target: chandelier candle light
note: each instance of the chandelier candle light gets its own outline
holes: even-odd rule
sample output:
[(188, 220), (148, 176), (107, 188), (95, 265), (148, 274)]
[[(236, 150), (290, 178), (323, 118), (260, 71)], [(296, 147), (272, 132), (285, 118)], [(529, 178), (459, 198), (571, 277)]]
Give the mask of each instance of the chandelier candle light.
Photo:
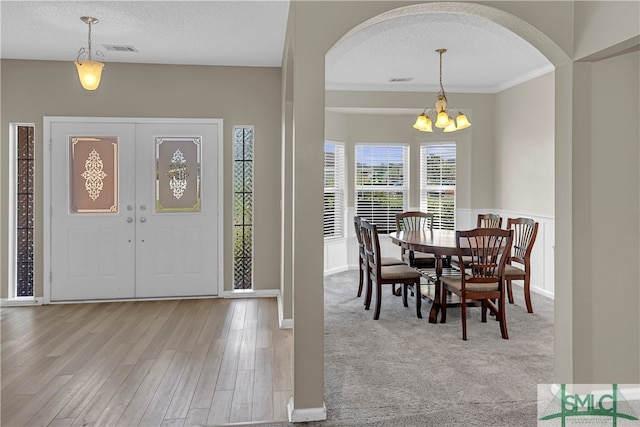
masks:
[(437, 96), (438, 98), (435, 104), (435, 109), (424, 109), (423, 113), (419, 115), (413, 127), (419, 131), (428, 132), (433, 132), (432, 125), (432, 119), (431, 114), (434, 114), (435, 126), (443, 129), (444, 132), (452, 132), (472, 126), (466, 116), (458, 108), (458, 114), (455, 122), (452, 118), (447, 110), (447, 100), (442, 81), (442, 55), (448, 49), (437, 49), (436, 51), (440, 56), (440, 90)]
[(77, 58), (75, 62), (81, 84), (84, 89), (92, 91), (97, 89), (100, 83), (102, 71), (105, 65), (104, 63), (92, 60), (92, 51), (98, 56), (103, 56), (100, 51), (93, 51), (91, 45), (91, 32), (92, 24), (96, 24), (100, 21), (96, 18), (84, 16), (79, 18), (89, 26), (88, 35), (88, 48), (81, 47), (77, 54)]

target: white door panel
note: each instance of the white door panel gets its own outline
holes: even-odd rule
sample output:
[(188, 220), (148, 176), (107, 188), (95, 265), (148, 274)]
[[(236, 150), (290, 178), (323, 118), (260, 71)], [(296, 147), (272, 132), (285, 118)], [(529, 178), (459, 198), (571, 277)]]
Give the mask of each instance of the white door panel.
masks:
[[(218, 126), (209, 124), (171, 124), (141, 124), (137, 126), (137, 140), (151, 142), (137, 145), (137, 156), (154, 169), (152, 174), (144, 174), (144, 168), (138, 168), (136, 189), (138, 208), (138, 221), (137, 230), (138, 245), (145, 248), (138, 252), (137, 285), (137, 295), (142, 297), (216, 295), (217, 291), (217, 270), (218, 248), (217, 240), (218, 186)], [(174, 154), (185, 147), (199, 153), (199, 165), (195, 169), (188, 164), (192, 159), (184, 158), (191, 179), (200, 173), (199, 186), (199, 207), (195, 209), (164, 209), (164, 202), (158, 200), (157, 193), (169, 184), (157, 178), (163, 172), (156, 173), (156, 167), (162, 172), (162, 164), (169, 161), (167, 156), (157, 155), (163, 143), (174, 144), (168, 152)], [(170, 202), (180, 203), (185, 197), (179, 192), (172, 193), (165, 188)], [(193, 186), (191, 181), (185, 192), (191, 191)]]
[[(51, 122), (51, 245), (50, 264), (51, 272), (50, 293), (52, 301), (218, 295), (218, 146), (221, 133), (221, 122), (210, 123), (152, 122), (119, 123), (111, 121), (102, 124), (98, 118), (96, 122)], [(108, 137), (113, 140), (109, 146), (117, 146), (116, 167), (118, 177), (114, 207), (101, 211), (92, 209), (93, 203), (111, 195), (111, 190), (107, 191), (109, 177), (115, 174), (108, 167), (109, 150), (92, 150), (90, 137)], [(80, 142), (80, 157), (71, 150), (70, 136), (89, 138)], [(75, 207), (78, 190), (84, 198), (82, 209)], [(88, 201), (87, 194), (96, 201)]]
[[(51, 301), (93, 299), (130, 298), (134, 296), (135, 248), (135, 224), (127, 221), (128, 213), (124, 205), (134, 202), (134, 189), (126, 184), (134, 180), (135, 126), (131, 124), (77, 123), (53, 123), (51, 131), (51, 153), (52, 171), (50, 179), (51, 203)], [(98, 211), (79, 212), (73, 208), (74, 193), (87, 192), (86, 188), (73, 185), (73, 137), (87, 138), (104, 136), (116, 137), (117, 155), (117, 180), (115, 212), (102, 212)], [(95, 201), (99, 203), (102, 197), (108, 196), (109, 188), (103, 188)], [(81, 165), (89, 159), (76, 156), (75, 160)], [(113, 169), (102, 171), (108, 177)]]

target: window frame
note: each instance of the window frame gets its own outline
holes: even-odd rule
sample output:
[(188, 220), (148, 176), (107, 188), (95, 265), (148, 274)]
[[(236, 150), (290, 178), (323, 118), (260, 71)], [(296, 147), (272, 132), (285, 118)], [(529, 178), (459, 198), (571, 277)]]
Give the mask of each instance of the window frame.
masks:
[[(18, 272), (17, 268), (18, 256), (18, 236), (17, 232), (18, 220), (17, 214), (18, 202), (18, 193), (17, 188), (19, 171), (17, 165), (19, 153), (19, 128), (24, 127), (29, 127), (33, 129), (35, 141), (35, 123), (19, 122), (13, 122), (9, 124), (9, 148), (8, 183), (9, 187), (8, 208), (8, 247), (7, 284), (8, 282), (7, 297), (10, 300), (23, 300), (33, 301), (36, 299), (35, 294), (35, 278), (32, 289), (32, 295), (28, 296), (18, 296)], [(33, 154), (34, 158), (32, 159), (35, 163), (35, 150), (36, 143), (34, 140)], [(34, 261), (31, 274), (35, 276), (35, 259)], [(35, 222), (33, 233), (35, 233)], [(34, 165), (34, 175), (35, 173), (35, 164)], [(34, 210), (35, 208), (35, 199), (34, 201)], [(35, 246), (33, 250), (35, 253)]]
[[(457, 192), (456, 188), (457, 180), (457, 145), (455, 141), (440, 141), (420, 144), (419, 155), (419, 167), (420, 201), (419, 199), (420, 210), (434, 214), (433, 228), (437, 229), (456, 230), (456, 204)], [(442, 176), (442, 167), (440, 171), (439, 183), (431, 186), (427, 185), (428, 175), (428, 166), (426, 163), (430, 147), (432, 150), (439, 148), (445, 150), (448, 155), (453, 154), (454, 168), (453, 185), (444, 183), (447, 179)], [(440, 202), (439, 209), (435, 209), (428, 202), (427, 193), (436, 191), (441, 195), (439, 198)], [(443, 220), (442, 200), (448, 200), (452, 200), (453, 208), (451, 214), (446, 216), (449, 219)]]
[[(411, 165), (410, 156), (410, 144), (404, 143), (393, 143), (355, 143), (354, 148), (354, 206), (355, 214), (371, 221), (377, 225), (380, 233), (389, 233), (396, 230), (395, 213), (403, 212), (408, 209), (410, 194)], [(396, 175), (386, 174), (387, 181), (401, 177), (403, 182), (399, 185), (395, 184), (359, 184), (359, 172), (371, 174), (375, 173), (373, 165), (367, 168), (359, 167), (359, 160), (366, 161), (375, 161), (375, 155), (365, 154), (370, 157), (362, 159), (358, 150), (364, 150), (368, 149), (372, 151), (387, 149), (387, 172), (391, 172), (392, 150), (401, 149), (402, 174)], [(396, 197), (401, 194), (401, 206), (394, 208), (388, 205), (383, 209), (378, 210), (373, 208), (373, 199), (387, 192), (387, 198)], [(371, 193), (371, 209), (365, 209), (359, 205), (360, 200), (359, 196), (365, 192)]]
[[(233, 213), (232, 217), (233, 225), (232, 267), (233, 284), (232, 291), (237, 293), (254, 291), (254, 238), (255, 234), (254, 227), (255, 216), (253, 214), (255, 207), (255, 129), (253, 125), (235, 125), (232, 129), (232, 147), (233, 165), (232, 178), (233, 198), (232, 207)], [(246, 163), (251, 163), (251, 191), (247, 191), (243, 173), (243, 187), (242, 191), (236, 191), (236, 183), (235, 170), (237, 162), (242, 162), (244, 172)], [(236, 229), (242, 227), (244, 236), (245, 230), (248, 228), (251, 234), (250, 239), (250, 256), (237, 256), (236, 249), (236, 243), (237, 236)], [(243, 151), (241, 160), (236, 157), (236, 139), (235, 135), (237, 130), (242, 130), (243, 134), (249, 129), (251, 133), (251, 149), (250, 158), (247, 157), (246, 148), (247, 144), (243, 142)], [(249, 263), (249, 286), (245, 287), (247, 281), (243, 282), (243, 287), (237, 287), (237, 282), (236, 277), (238, 273), (237, 268), (237, 261), (240, 259)], [(242, 223), (236, 223), (237, 214), (238, 216), (236, 201), (237, 194), (245, 195), (249, 194), (251, 201), (251, 210), (249, 216), (245, 210), (243, 201)], [(245, 221), (250, 216), (250, 225)]]
[[(324, 144), (324, 207), (323, 211), (324, 219), (324, 223), (323, 227), (325, 240), (339, 239), (345, 237), (344, 212), (346, 189), (346, 164), (345, 160), (346, 146), (344, 142), (326, 140)], [(333, 182), (336, 184), (332, 186), (327, 186), (327, 146), (334, 146), (334, 161)], [(334, 205), (332, 233), (327, 234), (327, 212), (326, 197), (328, 193), (334, 195)]]

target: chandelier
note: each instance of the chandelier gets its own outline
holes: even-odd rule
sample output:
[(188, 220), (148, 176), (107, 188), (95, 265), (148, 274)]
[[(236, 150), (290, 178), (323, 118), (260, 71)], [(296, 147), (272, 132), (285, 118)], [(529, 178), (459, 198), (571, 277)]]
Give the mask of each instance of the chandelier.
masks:
[(100, 51), (93, 51), (91, 45), (91, 32), (92, 24), (96, 24), (100, 21), (96, 18), (84, 16), (79, 18), (89, 26), (88, 35), (88, 48), (81, 47), (77, 54), (77, 58), (75, 62), (81, 84), (84, 89), (92, 91), (97, 89), (100, 83), (102, 71), (105, 65), (104, 63), (92, 60), (92, 51), (98, 56), (103, 56)]
[(442, 81), (442, 54), (448, 50), (442, 48), (435, 51), (440, 54), (440, 90), (437, 95), (437, 100), (435, 104), (435, 109), (425, 108), (422, 114), (419, 115), (413, 126), (417, 130), (425, 132), (433, 132), (432, 125), (434, 120), (436, 128), (442, 128), (444, 132), (452, 132), (472, 126), (466, 117), (459, 109), (454, 107), (458, 112), (455, 122), (447, 110), (447, 100)]

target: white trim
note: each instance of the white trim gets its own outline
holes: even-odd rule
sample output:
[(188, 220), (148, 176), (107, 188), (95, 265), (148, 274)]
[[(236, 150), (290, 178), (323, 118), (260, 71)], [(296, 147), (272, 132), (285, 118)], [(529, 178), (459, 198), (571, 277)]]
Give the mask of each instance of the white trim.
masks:
[(287, 405), (288, 419), (290, 423), (300, 422), (321, 421), (327, 419), (327, 413), (326, 406), (323, 402), (323, 407), (316, 408), (294, 409), (293, 400), (293, 395), (289, 401)]
[(43, 298), (25, 297), (16, 297), (14, 298), (4, 298), (0, 299), (0, 307), (10, 307), (31, 306), (38, 306), (43, 305)]
[(324, 276), (327, 276), (347, 271), (352, 270), (357, 268), (357, 266), (355, 267), (348, 265), (344, 265), (342, 266), (333, 268), (325, 270), (324, 272)]
[[(43, 116), (43, 178), (50, 184), (44, 186), (43, 203), (43, 214), (44, 218), (43, 225), (43, 290), (44, 304), (51, 304), (51, 191), (51, 146), (51, 127), (53, 123), (82, 123), (87, 122), (149, 124), (155, 123), (204, 124), (213, 124), (217, 125), (218, 142), (217, 146), (218, 166), (218, 237), (218, 267), (217, 271), (218, 289), (218, 295), (224, 292), (224, 212), (224, 178), (223, 139), (224, 135), (223, 128), (224, 122), (222, 118), (157, 118), (135, 117), (101, 117), (69, 116)], [(107, 301), (132, 301), (157, 300), (154, 298), (139, 298), (135, 299), (113, 300)], [(98, 302), (96, 301), (74, 301), (78, 302)], [(157, 299), (176, 299), (170, 297)], [(205, 296), (208, 298), (217, 296)], [(193, 297), (184, 297), (188, 299)]]
[(224, 291), (220, 296), (224, 298), (248, 298), (275, 297), (279, 297), (280, 293), (278, 289), (260, 290), (248, 290), (232, 290)]
[(278, 292), (277, 303), (278, 301), (278, 314), (279, 328), (282, 329), (293, 329), (293, 319), (285, 319), (284, 316), (284, 311), (282, 299), (280, 292)]

